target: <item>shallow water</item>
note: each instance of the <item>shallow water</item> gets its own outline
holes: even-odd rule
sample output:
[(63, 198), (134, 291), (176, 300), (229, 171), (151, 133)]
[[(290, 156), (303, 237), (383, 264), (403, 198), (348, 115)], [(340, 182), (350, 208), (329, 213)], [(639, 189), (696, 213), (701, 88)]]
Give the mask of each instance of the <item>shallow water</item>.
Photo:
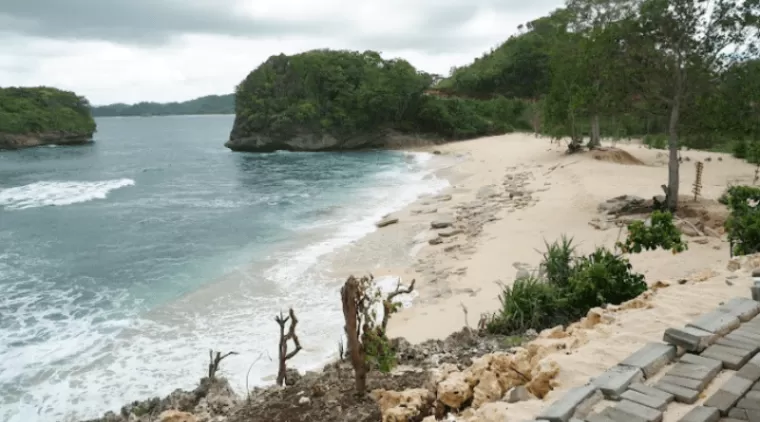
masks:
[(433, 176), (432, 156), (399, 152), (240, 154), (222, 147), (232, 123), (232, 116), (182, 116), (172, 117), (99, 119), (95, 144), (77, 147), (44, 147), (20, 151), (0, 151), (0, 421), (55, 421), (67, 417), (94, 417), (129, 400), (168, 393), (178, 387), (191, 387), (203, 375), (209, 348), (241, 353), (225, 361), (224, 372), (242, 390), (252, 362), (248, 383), (254, 386), (275, 371), (276, 335), (275, 313), (293, 305), (299, 314), (301, 339), (305, 349), (293, 363), (303, 369), (318, 366), (336, 351), (341, 329), (337, 284), (320, 265), (321, 257), (369, 232), (379, 217), (447, 184)]

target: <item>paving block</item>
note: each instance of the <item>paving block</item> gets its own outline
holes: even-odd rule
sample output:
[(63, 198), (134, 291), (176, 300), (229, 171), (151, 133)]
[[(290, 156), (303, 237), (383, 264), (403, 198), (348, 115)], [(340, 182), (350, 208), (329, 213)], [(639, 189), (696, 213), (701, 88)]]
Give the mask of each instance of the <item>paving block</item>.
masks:
[(735, 338), (728, 339), (724, 337), (720, 337), (714, 344), (742, 349), (747, 350), (753, 353), (760, 351), (760, 346), (747, 339), (733, 337)]
[(662, 368), (673, 360), (676, 355), (676, 347), (672, 345), (661, 343), (656, 343), (652, 342), (647, 344), (629, 356), (619, 364), (634, 367), (641, 369), (645, 378), (649, 378), (658, 372)]
[(760, 414), (760, 392), (752, 391), (748, 391), (743, 398), (741, 398), (735, 406), (735, 407), (747, 410), (747, 413), (756, 413)]
[(616, 422), (608, 416), (601, 413), (595, 413), (590, 415), (586, 418), (586, 422)]
[(752, 390), (755, 391), (760, 391), (760, 382), (757, 382), (753, 385)]
[(733, 315), (743, 322), (748, 321), (760, 314), (760, 303), (749, 298), (743, 297), (735, 297), (716, 308), (720, 311)]
[(662, 411), (666, 411), (665, 410), (670, 402), (661, 398), (651, 396), (632, 390), (627, 390), (621, 395), (621, 399), (627, 400), (655, 409)]
[(705, 406), (717, 408), (721, 413), (722, 415), (726, 415), (729, 409), (735, 405), (739, 400), (751, 387), (753, 383), (750, 381), (736, 375), (735, 375), (730, 378), (711, 396), (704, 402)]
[(715, 334), (698, 328), (690, 327), (685, 327), (681, 328), (669, 328), (664, 332), (663, 339), (666, 343), (681, 347), (688, 351), (695, 352), (700, 352), (715, 342), (718, 336)]
[(723, 337), (724, 338), (730, 340), (740, 341), (754, 345), (760, 346), (760, 340), (754, 337), (748, 337), (747, 334), (750, 334), (746, 331), (741, 331), (737, 330), (737, 331), (731, 333)]
[(720, 413), (718, 409), (709, 407), (702, 406), (698, 406), (691, 410), (678, 421), (681, 422), (717, 422), (720, 417)]
[(658, 381), (665, 383), (684, 387), (701, 392), (704, 388), (707, 385), (708, 381), (703, 381), (695, 379), (688, 378), (670, 375), (666, 374)]
[(601, 390), (605, 398), (612, 400), (619, 400), (621, 394), (628, 388), (631, 383), (643, 381), (644, 376), (641, 369), (631, 366), (617, 365), (610, 368), (599, 376), (592, 379), (591, 383)]
[(673, 394), (669, 393), (653, 387), (640, 383), (635, 383), (630, 385), (629, 389), (636, 392), (665, 401), (667, 403), (671, 403), (674, 399)]
[(663, 412), (628, 400), (623, 400), (615, 406), (615, 409), (643, 419), (648, 422), (661, 422), (663, 418)]
[(733, 408), (728, 410), (727, 417), (730, 418), (738, 419), (740, 420), (747, 421), (749, 420), (747, 412), (745, 409), (744, 409)]
[(760, 287), (752, 286), (751, 288), (750, 286), (752, 299), (756, 301), (760, 301)]
[(722, 361), (724, 367), (728, 369), (737, 370), (743, 366), (753, 355), (750, 351), (719, 345), (712, 345), (706, 349), (701, 354), (701, 356), (711, 358)]
[(711, 332), (721, 336), (725, 335), (739, 327), (740, 323), (739, 319), (732, 315), (718, 310), (714, 310), (701, 316), (686, 325), (688, 326)]
[(645, 418), (638, 415), (633, 415), (629, 413), (625, 412), (614, 407), (608, 407), (602, 411), (600, 415), (607, 418), (615, 422), (648, 422)]
[(746, 338), (755, 342), (760, 342), (760, 332), (755, 331), (758, 329), (751, 327), (740, 327), (732, 332), (731, 334), (736, 334), (734, 335)]
[(691, 354), (684, 354), (679, 360), (679, 362), (693, 364), (705, 367), (713, 371), (719, 372), (722, 369), (723, 365), (722, 361), (697, 355)]
[(665, 392), (672, 394), (677, 402), (688, 404), (692, 404), (696, 402), (699, 397), (699, 392), (685, 387), (666, 383), (662, 382), (659, 382), (654, 385), (654, 387)]
[(538, 416), (538, 419), (544, 419), (550, 422), (568, 422), (574, 414), (576, 407), (589, 398), (593, 396), (597, 389), (594, 385), (586, 385), (581, 387), (577, 387), (570, 390), (562, 397), (555, 401)]
[(576, 406), (571, 419), (575, 418), (580, 419), (586, 418), (592, 411), (595, 405), (604, 399), (603, 393), (600, 390), (596, 389), (593, 394), (583, 400)]
[(704, 366), (680, 362), (667, 371), (666, 375), (681, 377), (697, 380), (705, 383), (705, 385), (711, 381), (720, 371), (721, 366), (709, 368)]
[(737, 375), (749, 380), (753, 382), (760, 380), (760, 355), (756, 355), (751, 359), (737, 371)]

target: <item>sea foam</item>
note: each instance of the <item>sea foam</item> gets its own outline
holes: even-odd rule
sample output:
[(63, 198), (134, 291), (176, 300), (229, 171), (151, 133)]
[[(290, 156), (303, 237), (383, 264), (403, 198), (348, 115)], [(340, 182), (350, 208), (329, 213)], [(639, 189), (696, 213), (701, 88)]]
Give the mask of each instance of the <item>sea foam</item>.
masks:
[(97, 199), (105, 199), (112, 190), (134, 185), (136, 181), (126, 178), (101, 181), (43, 181), (21, 186), (4, 189), (0, 190), (0, 205), (9, 210), (17, 210), (48, 206), (62, 206), (85, 202)]

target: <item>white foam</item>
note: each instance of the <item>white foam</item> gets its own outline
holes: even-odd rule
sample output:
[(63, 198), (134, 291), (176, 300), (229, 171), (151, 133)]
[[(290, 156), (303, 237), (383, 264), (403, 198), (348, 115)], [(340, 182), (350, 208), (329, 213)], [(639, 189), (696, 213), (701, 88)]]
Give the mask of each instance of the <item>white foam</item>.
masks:
[(34, 208), (48, 206), (62, 206), (85, 202), (97, 199), (104, 199), (113, 190), (136, 184), (132, 179), (123, 178), (110, 180), (92, 182), (80, 181), (44, 181), (22, 186), (9, 188), (0, 190), (0, 206), (4, 206), (7, 210)]

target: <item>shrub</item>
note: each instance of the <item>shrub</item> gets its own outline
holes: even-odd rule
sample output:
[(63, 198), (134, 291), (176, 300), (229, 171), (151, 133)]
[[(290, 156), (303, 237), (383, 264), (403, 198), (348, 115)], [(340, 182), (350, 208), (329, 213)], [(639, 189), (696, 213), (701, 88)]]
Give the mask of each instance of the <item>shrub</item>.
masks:
[(725, 201), (727, 202), (730, 212), (729, 216), (726, 221), (725, 226), (731, 246), (733, 255), (744, 255), (754, 253), (760, 251), (760, 209), (757, 208), (760, 203), (760, 188), (749, 186), (731, 186), (725, 195)]
[(543, 254), (543, 259), (540, 266), (548, 282), (551, 284), (562, 287), (567, 285), (569, 279), (572, 271), (573, 261), (575, 254), (575, 245), (573, 245), (573, 239), (563, 235), (559, 241), (556, 241), (551, 244), (545, 241), (546, 250)]
[(501, 309), (488, 320), (486, 328), (489, 333), (507, 335), (521, 334), (529, 329), (541, 330), (569, 322), (583, 316), (592, 308), (608, 303), (617, 304), (636, 297), (647, 289), (643, 275), (632, 272), (632, 267), (628, 260), (604, 248), (598, 248), (590, 256), (576, 257), (572, 239), (563, 236), (560, 240), (551, 244), (547, 243), (542, 262), (543, 277), (528, 277), (517, 279), (512, 286), (505, 286), (500, 297)]
[(667, 149), (668, 145), (668, 139), (666, 135), (662, 134), (647, 134), (643, 140), (644, 144), (650, 148), (659, 149)]
[(628, 225), (628, 235), (624, 243), (618, 242), (617, 245), (623, 253), (639, 253), (643, 250), (653, 250), (660, 248), (671, 251), (675, 254), (685, 251), (687, 248), (687, 244), (681, 240), (681, 232), (673, 223), (673, 218), (671, 213), (667, 211), (654, 211), (650, 217), (651, 224), (647, 225), (642, 221), (634, 221)]
[(748, 151), (748, 144), (746, 141), (742, 140), (743, 141), (738, 141), (734, 144), (733, 149), (733, 156), (736, 158), (740, 159), (744, 159), (747, 157)]
[(489, 333), (508, 335), (522, 333), (531, 328), (539, 330), (568, 322), (567, 316), (563, 313), (566, 308), (562, 303), (561, 292), (559, 288), (536, 277), (532, 276), (515, 280), (513, 286), (504, 286), (503, 292), (499, 296), (501, 308), (487, 323), (486, 329)]
[(586, 257), (581, 257), (576, 260), (567, 290), (568, 301), (567, 305), (575, 312), (575, 317), (580, 317), (586, 314), (589, 309), (609, 303), (618, 304), (633, 298), (646, 291), (647, 287), (643, 275), (631, 272), (632, 266), (626, 258), (617, 255), (604, 248), (597, 248), (595, 252)]

